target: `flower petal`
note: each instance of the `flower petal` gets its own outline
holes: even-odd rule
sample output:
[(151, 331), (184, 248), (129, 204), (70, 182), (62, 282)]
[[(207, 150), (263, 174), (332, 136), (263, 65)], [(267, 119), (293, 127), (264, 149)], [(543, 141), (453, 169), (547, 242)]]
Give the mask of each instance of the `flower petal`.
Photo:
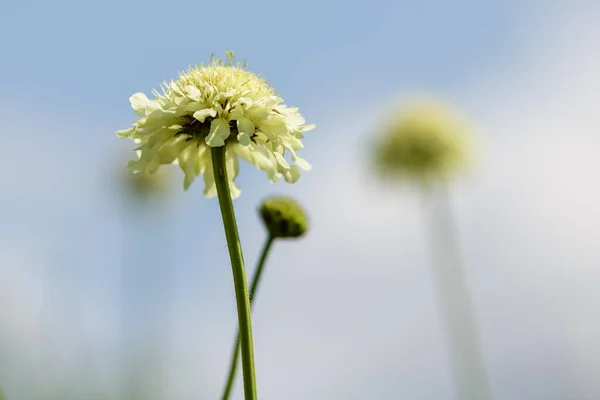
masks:
[(296, 166), (291, 166), (291, 167), (283, 172), (283, 174), (284, 178), (287, 183), (294, 183), (299, 180), (300, 176), (300, 172)]
[(147, 163), (146, 160), (142, 159), (137, 159), (139, 160), (132, 160), (128, 162), (127, 167), (128, 170), (133, 173), (136, 174), (144, 173), (145, 172), (147, 167)]
[(213, 109), (209, 108), (205, 109), (199, 110), (193, 113), (193, 117), (197, 120), (203, 123), (208, 116), (213, 117), (213, 118), (217, 115), (217, 111)]
[(261, 121), (259, 125), (260, 126), (260, 130), (266, 133), (268, 132), (277, 135), (284, 135), (287, 131), (287, 127), (284, 119), (280, 118), (269, 118), (269, 119)]
[(239, 133), (237, 138), (240, 143), (245, 146), (249, 145), (251, 142), (251, 136), (255, 133), (255, 128), (254, 124), (250, 119), (246, 118), (242, 118), (237, 121), (237, 125)]
[(244, 117), (244, 113), (242, 109), (239, 107), (235, 107), (237, 108), (233, 108), (229, 113), (229, 119), (232, 120), (238, 120)]
[(219, 118), (212, 120), (209, 134), (205, 140), (207, 145), (211, 147), (217, 147), (225, 145), (225, 140), (229, 137), (230, 133), (230, 128), (228, 123), (222, 119)]
[(226, 159), (226, 164), (227, 176), (230, 190), (232, 198), (237, 198), (241, 194), (241, 190), (235, 182), (239, 172), (239, 161), (236, 154), (232, 152), (230, 152)]
[(191, 85), (189, 85), (185, 87), (187, 94), (188, 98), (193, 99), (191, 100), (199, 101), (201, 94), (200, 90), (196, 87)]
[(123, 139), (128, 137), (134, 132), (135, 128), (128, 128), (130, 129), (120, 130), (115, 132), (115, 133), (119, 138)]
[(293, 155), (292, 157), (295, 164), (300, 168), (305, 171), (310, 171), (312, 168), (312, 166), (304, 159), (300, 157)]
[(252, 141), (251, 140), (250, 136), (244, 132), (240, 132), (237, 136), (238, 141), (241, 145), (246, 146), (250, 145)]
[(181, 151), (178, 158), (178, 162), (180, 167), (183, 171), (185, 175), (184, 182), (184, 190), (187, 190), (195, 178), (195, 164), (197, 161), (198, 154), (197, 149), (197, 142), (191, 142), (188, 146)]
[(145, 109), (145, 108), (150, 101), (144, 93), (140, 92), (133, 94), (129, 99), (131, 105), (134, 110)]
[(204, 193), (205, 197), (211, 198), (216, 196), (217, 192), (215, 183), (211, 156), (209, 151), (207, 158), (206, 168), (203, 174), (203, 178), (205, 183)]
[(160, 147), (159, 152), (159, 156), (161, 164), (170, 164), (174, 162), (177, 158), (182, 150), (185, 148), (188, 143), (189, 135), (182, 134), (174, 137), (166, 142)]
[(285, 169), (289, 169), (290, 167), (289, 163), (288, 163), (282, 155), (277, 152), (275, 152), (273, 153), (280, 166), (284, 168)]

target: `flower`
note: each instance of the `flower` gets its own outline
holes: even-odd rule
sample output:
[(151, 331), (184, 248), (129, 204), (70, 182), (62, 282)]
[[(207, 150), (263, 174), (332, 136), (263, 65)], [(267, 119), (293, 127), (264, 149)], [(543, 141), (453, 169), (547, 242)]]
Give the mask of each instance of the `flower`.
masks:
[[(204, 195), (213, 198), (216, 194), (210, 147), (226, 146), (227, 172), (232, 197), (238, 197), (241, 191), (235, 183), (239, 168), (238, 156), (251, 163), (266, 173), (271, 182), (275, 182), (283, 176), (288, 183), (293, 183), (299, 179), (299, 169), (310, 170), (310, 164), (295, 154), (302, 146), (303, 132), (313, 129), (315, 125), (305, 125), (305, 121), (296, 108), (286, 106), (272, 87), (261, 77), (246, 70), (246, 66), (235, 62), (233, 52), (226, 52), (228, 58), (224, 61), (212, 58), (210, 65), (198, 65), (180, 74), (178, 79), (162, 83), (162, 93), (152, 91), (156, 99), (148, 99), (144, 93), (136, 93), (130, 97), (131, 105), (140, 119), (133, 123), (135, 127), (115, 132), (119, 138), (132, 138), (138, 145), (138, 159), (129, 162), (128, 169), (135, 173), (154, 172), (163, 164), (178, 164), (184, 173), (184, 190), (188, 189), (196, 176), (203, 174), (205, 184)], [(291, 161), (285, 160), (288, 152), (291, 156)]]
[(271, 236), (275, 238), (296, 238), (304, 235), (308, 228), (308, 219), (306, 214), (300, 205), (293, 199), (286, 197), (271, 197), (263, 202), (259, 209), (260, 214)]
[(147, 173), (135, 174), (125, 171), (125, 181), (123, 182), (130, 194), (138, 198), (144, 199), (149, 198), (158, 197), (166, 191), (166, 178), (163, 174), (157, 173), (153, 174)]
[(448, 105), (431, 98), (414, 99), (402, 108), (389, 120), (388, 124), (376, 146), (375, 152), (377, 166), (383, 174), (395, 176), (405, 176), (425, 183), (438, 179), (444, 179), (455, 173), (466, 164), (468, 158), (469, 128), (461, 116)]

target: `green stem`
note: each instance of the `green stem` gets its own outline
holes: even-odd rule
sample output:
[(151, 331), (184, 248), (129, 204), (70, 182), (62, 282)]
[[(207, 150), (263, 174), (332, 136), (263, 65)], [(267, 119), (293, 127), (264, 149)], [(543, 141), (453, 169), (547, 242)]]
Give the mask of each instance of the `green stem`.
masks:
[(242, 252), (227, 176), (226, 165), (226, 146), (212, 147), (212, 160), (214, 176), (218, 195), (231, 263), (235, 290), (239, 327), (245, 400), (257, 400), (256, 380), (252, 334), (250, 301)]
[(457, 231), (453, 220), (447, 190), (442, 184), (435, 188), (439, 193), (433, 193), (433, 188), (426, 188), (424, 195), (425, 202), (430, 201), (428, 209), (432, 252), (435, 259), (433, 265), (436, 284), (450, 353), (451, 361), (457, 381), (461, 400), (490, 400), (491, 392), (480, 342), (480, 338), (475, 318), (473, 305), (468, 288), (467, 279), (458, 251)]
[[(253, 277), (250, 290), (250, 299), (253, 300), (257, 290), (268, 253), (275, 238), (270, 233), (265, 243), (260, 257), (259, 262)], [(235, 340), (230, 365), (229, 374), (225, 389), (221, 400), (228, 400), (232, 391), (235, 379), (238, 362), (239, 352), (239, 333), (238, 333)]]

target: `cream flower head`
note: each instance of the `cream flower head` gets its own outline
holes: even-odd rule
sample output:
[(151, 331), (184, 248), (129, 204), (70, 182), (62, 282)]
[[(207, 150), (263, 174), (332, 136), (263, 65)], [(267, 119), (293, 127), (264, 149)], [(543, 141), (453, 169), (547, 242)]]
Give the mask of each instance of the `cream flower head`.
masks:
[(422, 183), (428, 183), (434, 180), (441, 180), (449, 178), (467, 164), (469, 156), (470, 129), (463, 116), (449, 105), (439, 100), (423, 96), (412, 100), (395, 111), (376, 146), (375, 154), (377, 167), (384, 174), (396, 177), (401, 176), (416, 180)]
[[(178, 164), (185, 174), (184, 189), (188, 189), (196, 176), (203, 174), (205, 183), (204, 195), (211, 198), (217, 194), (214, 179), (210, 147), (226, 146), (227, 174), (232, 197), (237, 198), (241, 191), (235, 183), (239, 168), (238, 156), (253, 164), (266, 173), (272, 183), (283, 177), (289, 183), (295, 183), (300, 177), (299, 168), (310, 171), (310, 164), (295, 154), (302, 146), (303, 132), (313, 129), (315, 125), (306, 125), (297, 108), (287, 107), (271, 86), (261, 77), (246, 70), (246, 65), (236, 63), (232, 52), (226, 52), (228, 58), (224, 61), (212, 58), (210, 65), (198, 65), (179, 75), (179, 79), (162, 83), (162, 93), (153, 90), (155, 100), (149, 99), (142, 92), (130, 96), (131, 105), (140, 119), (133, 123), (135, 127), (115, 132), (119, 138), (132, 138), (138, 145), (138, 160), (130, 161), (128, 165), (129, 170), (134, 173), (154, 172), (163, 164)], [(285, 158), (287, 152), (291, 155), (291, 162)]]

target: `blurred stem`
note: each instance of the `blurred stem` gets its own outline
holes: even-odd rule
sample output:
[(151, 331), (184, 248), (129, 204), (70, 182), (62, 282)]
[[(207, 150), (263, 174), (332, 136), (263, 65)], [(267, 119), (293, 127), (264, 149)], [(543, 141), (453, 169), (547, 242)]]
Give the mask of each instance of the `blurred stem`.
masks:
[(466, 276), (461, 264), (458, 248), (457, 233), (451, 211), (449, 195), (444, 185), (437, 185), (435, 191), (430, 187), (426, 187), (423, 191), (423, 200), (428, 218), (429, 231), (433, 258), (433, 271), (435, 280), (450, 353), (451, 363), (459, 386), (460, 398), (464, 400), (487, 400), (491, 399), (490, 387), (481, 350), (480, 339), (474, 314), (474, 308), (469, 293)]
[[(275, 238), (270, 233), (265, 242), (259, 261), (259, 262), (253, 277), (249, 294), (251, 302), (254, 298), (261, 278), (264, 265), (272, 244)], [(236, 375), (239, 353), (239, 331), (234, 343), (228, 378), (225, 389), (222, 396), (222, 400), (228, 400), (231, 394)]]
[(7, 398), (4, 391), (3, 390), (2, 385), (0, 385), (0, 400), (7, 400)]
[(243, 376), (245, 400), (257, 400), (257, 394), (252, 333), (250, 301), (242, 252), (227, 175), (226, 166), (226, 145), (212, 148), (212, 160), (214, 175), (218, 196), (229, 252), (232, 268), (238, 315)]

